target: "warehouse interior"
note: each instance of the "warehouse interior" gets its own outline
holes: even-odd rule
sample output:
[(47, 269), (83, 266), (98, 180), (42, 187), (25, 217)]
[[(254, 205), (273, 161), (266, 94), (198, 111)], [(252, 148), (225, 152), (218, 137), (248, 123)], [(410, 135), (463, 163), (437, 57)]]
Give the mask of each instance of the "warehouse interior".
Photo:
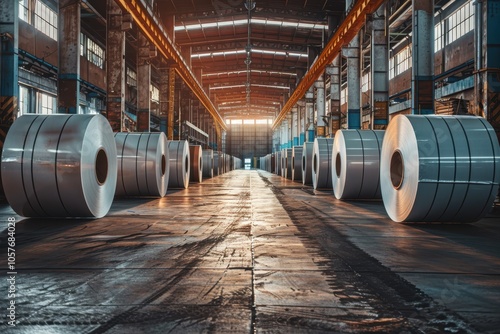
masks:
[(1, 156), (0, 213), (0, 308), (2, 333), (499, 333), (500, 324), (500, 69), (500, 0), (0, 0), (0, 142)]

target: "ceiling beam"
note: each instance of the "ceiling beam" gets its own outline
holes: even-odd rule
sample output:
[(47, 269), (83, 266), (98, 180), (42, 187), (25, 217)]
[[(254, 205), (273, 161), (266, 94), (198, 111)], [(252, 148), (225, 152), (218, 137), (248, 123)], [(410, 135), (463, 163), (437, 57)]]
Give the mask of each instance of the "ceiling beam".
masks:
[(222, 129), (227, 130), (227, 127), (223, 119), (189, 67), (184, 60), (181, 54), (166, 34), (160, 27), (150, 12), (140, 2), (133, 0), (115, 0), (124, 11), (130, 14), (141, 31), (146, 36), (149, 41), (157, 47), (159, 51), (166, 59), (171, 60), (175, 63), (175, 70), (208, 111), (215, 121)]
[(302, 79), (273, 123), (272, 128), (274, 130), (292, 109), (295, 105), (304, 95), (307, 91), (323, 73), (328, 65), (339, 55), (342, 47), (350, 42), (356, 35), (365, 23), (366, 16), (375, 12), (385, 0), (358, 0), (337, 29), (314, 63)]

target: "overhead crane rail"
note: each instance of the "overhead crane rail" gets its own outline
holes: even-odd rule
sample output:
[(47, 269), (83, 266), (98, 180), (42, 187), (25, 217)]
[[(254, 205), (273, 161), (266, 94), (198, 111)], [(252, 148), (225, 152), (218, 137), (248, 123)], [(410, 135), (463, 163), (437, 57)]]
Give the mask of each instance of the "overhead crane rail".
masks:
[(360, 30), (365, 23), (366, 16), (373, 13), (383, 4), (385, 0), (358, 0), (334, 34), (317, 59), (303, 78), (275, 120), (272, 126), (273, 131), (280, 123), (307, 91), (322, 74), (326, 68), (335, 58), (339, 53), (344, 45), (351, 41)]
[(154, 44), (165, 58), (171, 60), (175, 63), (175, 69), (178, 74), (192, 91), (208, 111), (215, 121), (223, 130), (228, 130), (225, 122), (208, 96), (181, 55), (179, 51), (142, 2), (137, 0), (115, 0), (118, 5), (125, 11), (131, 15), (135, 22), (150, 42)]

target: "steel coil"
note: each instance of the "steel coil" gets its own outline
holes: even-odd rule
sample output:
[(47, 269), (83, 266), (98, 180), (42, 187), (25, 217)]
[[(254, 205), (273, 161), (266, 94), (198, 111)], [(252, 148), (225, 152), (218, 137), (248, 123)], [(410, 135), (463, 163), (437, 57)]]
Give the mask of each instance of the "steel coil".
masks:
[(292, 150), (292, 167), (291, 180), (293, 181), (297, 181), (301, 182), (302, 180), (302, 158), (303, 146), (294, 146)]
[(164, 133), (116, 133), (115, 137), (117, 152), (118, 177), (116, 191), (116, 196), (155, 196), (164, 197), (167, 191), (169, 174), (169, 159), (167, 147), (167, 140)]
[(379, 177), (380, 173), (380, 153), (385, 131), (379, 130), (340, 130), (336, 132), (333, 146), (332, 157), (332, 171), (333, 189), (335, 197), (339, 199), (376, 199), (381, 198)]
[(385, 208), (390, 218), (397, 222), (471, 222), (480, 219), (491, 209), (494, 199), (498, 192), (498, 186), (500, 179), (500, 150), (497, 138), (490, 124), (484, 118), (468, 116), (433, 116), (401, 115), (395, 117), (389, 125), (384, 138), (381, 155), (381, 190)]
[(220, 152), (216, 151), (214, 151), (213, 154), (213, 175), (216, 176), (220, 175)]
[(188, 142), (183, 140), (184, 141), (168, 141), (169, 159), (169, 182), (168, 187), (172, 189), (182, 189), (188, 188), (189, 184), (190, 172), (190, 160), (189, 147)]
[(208, 178), (213, 178), (214, 174), (214, 151), (210, 149), (207, 149), (203, 150), (203, 177)]
[(315, 138), (313, 149), (312, 166), (312, 173), (313, 189), (332, 189), (331, 161), (331, 157), (333, 142), (333, 138)]
[(276, 160), (275, 173), (280, 176), (282, 175), (282, 155), (281, 151), (277, 151), (276, 154)]
[(302, 157), (302, 183), (305, 185), (311, 185), (313, 184), (312, 177), (312, 161), (314, 150), (314, 143), (312, 142), (304, 142), (303, 146)]
[(15, 212), (24, 217), (103, 217), (108, 213), (114, 197), (117, 178), (117, 152), (112, 130), (107, 120), (102, 115), (24, 115), (14, 122), (5, 141), (2, 157), (2, 178), (7, 200)]
[(201, 145), (189, 145), (190, 157), (190, 182), (201, 183), (203, 179), (203, 151)]

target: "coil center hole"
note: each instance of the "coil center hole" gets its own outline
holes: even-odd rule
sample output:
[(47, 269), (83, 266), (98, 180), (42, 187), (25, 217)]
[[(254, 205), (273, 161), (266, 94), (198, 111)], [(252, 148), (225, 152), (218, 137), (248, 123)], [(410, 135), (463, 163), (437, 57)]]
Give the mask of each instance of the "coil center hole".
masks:
[(313, 159), (314, 163), (313, 164), (313, 168), (316, 174), (318, 174), (318, 159), (316, 154), (314, 154), (314, 158)]
[(338, 178), (340, 178), (341, 172), (341, 158), (340, 153), (337, 153), (336, 157), (335, 166), (336, 174)]
[(306, 164), (306, 158), (304, 155), (302, 158), (302, 170), (305, 171), (306, 167), (305, 168)]
[(105, 182), (107, 178), (108, 174), (108, 160), (107, 155), (104, 149), (101, 148), (97, 153), (95, 161), (95, 168), (96, 178), (99, 185), (103, 185)]
[(161, 175), (164, 176), (166, 172), (166, 168), (167, 164), (165, 155), (162, 155), (161, 160)]
[(185, 158), (185, 173), (188, 173), (189, 171), (189, 159), (187, 155)]
[(200, 157), (199, 162), (199, 170), (202, 171), (202, 166), (203, 168), (202, 163), (202, 157)]
[(400, 188), (401, 187), (404, 180), (404, 163), (402, 155), (400, 151), (396, 150), (393, 154), (391, 158), (390, 165), (390, 175), (393, 186), (396, 190)]

